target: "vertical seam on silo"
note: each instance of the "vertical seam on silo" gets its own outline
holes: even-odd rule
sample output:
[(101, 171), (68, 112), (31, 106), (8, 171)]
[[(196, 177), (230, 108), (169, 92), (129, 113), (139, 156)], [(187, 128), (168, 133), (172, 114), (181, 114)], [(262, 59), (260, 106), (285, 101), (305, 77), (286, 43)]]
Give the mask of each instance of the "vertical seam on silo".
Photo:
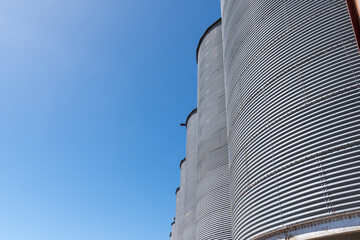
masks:
[(230, 89), (229, 96), (233, 94), (232, 93), (236, 85), (241, 78), (241, 77), (252, 64), (255, 60), (265, 53), (267, 49), (277, 42), (285, 36), (292, 32), (304, 24), (318, 16), (319, 16), (331, 10), (327, 9), (322, 11), (317, 14), (311, 16), (293, 27), (287, 31), (284, 32), (279, 36), (272, 41), (261, 50), (251, 59), (238, 76), (233, 84)]
[(320, 159), (326, 156), (325, 154), (324, 156), (320, 156), (315, 158), (317, 169), (323, 195), (324, 200), (329, 213), (335, 213), (334, 207), (333, 203), (331, 199), (331, 195), (329, 191), (329, 187), (327, 183), (327, 179), (322, 164), (322, 160)]

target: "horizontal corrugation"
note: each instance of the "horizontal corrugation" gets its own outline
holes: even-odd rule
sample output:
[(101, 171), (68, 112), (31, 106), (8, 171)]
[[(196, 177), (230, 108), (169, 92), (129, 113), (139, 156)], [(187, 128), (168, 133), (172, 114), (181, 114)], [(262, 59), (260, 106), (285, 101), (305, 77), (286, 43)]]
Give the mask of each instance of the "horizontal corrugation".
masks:
[(207, 123), (206, 124), (206, 126), (204, 125), (198, 128), (200, 133), (199, 136), (199, 144), (203, 144), (201, 143), (210, 137), (208, 136), (210, 136), (216, 132), (224, 128), (224, 125), (222, 121), (224, 119), (226, 119), (226, 114), (224, 110), (223, 112), (213, 115), (206, 119), (206, 117), (203, 122)]
[(222, 147), (227, 144), (226, 130), (226, 126), (223, 127), (225, 128), (220, 129), (212, 134), (200, 144), (199, 143), (198, 152), (198, 161), (200, 162), (208, 155)]
[(177, 240), (183, 240), (184, 225), (185, 205), (185, 189), (186, 173), (186, 169), (187, 161), (184, 161), (181, 168), (180, 175), (180, 187), (176, 194), (176, 203), (175, 222), (176, 220), (175, 227), (175, 232), (173, 232), (174, 238)]
[(222, 42), (221, 37), (222, 33), (220, 23), (207, 33), (200, 46), (198, 60), (198, 165), (197, 221), (196, 234), (196, 240), (222, 239), (231, 240), (231, 222), (230, 199), (229, 174), (227, 144), (227, 139), (224, 80)]
[[(227, 199), (229, 199), (230, 195), (229, 186), (228, 182), (225, 181), (222, 186), (221, 183), (218, 183), (219, 186), (211, 188), (206, 189), (207, 191), (206, 193), (201, 196), (199, 196), (198, 205), (198, 219), (202, 218), (204, 216), (223, 208), (229, 209), (229, 206), (221, 204), (222, 203), (228, 201)], [(219, 203), (224, 206), (221, 207), (213, 203)]]
[(220, 166), (212, 170), (207, 172), (202, 178), (201, 185), (199, 185), (198, 198), (200, 199), (205, 195), (214, 190), (224, 186), (228, 186), (229, 184), (229, 178), (219, 178), (218, 181), (213, 181), (213, 179), (219, 177), (217, 176), (222, 176), (227, 175), (229, 171), (227, 163), (226, 165)]
[(196, 228), (196, 216), (197, 194), (197, 163), (198, 165), (197, 156), (197, 149), (198, 117), (198, 113), (193, 113), (189, 118), (187, 124), (186, 149), (186, 177), (185, 181), (184, 218), (184, 224), (182, 236), (184, 240), (195, 240)]
[[(261, 28), (254, 32), (255, 36), (248, 36), (241, 46), (241, 48), (236, 55), (239, 58), (233, 60), (238, 64), (232, 69), (239, 69), (235, 77), (229, 70), (228, 76), (237, 81), (231, 82), (228, 88), (231, 94), (235, 85), (243, 74), (250, 72), (251, 76), (262, 75), (264, 70), (272, 74), (276, 75), (288, 66), (293, 65), (292, 62), (298, 63), (303, 59), (307, 59), (307, 49), (309, 49), (311, 54), (314, 52), (312, 47), (308, 48), (308, 44), (315, 44), (322, 47), (317, 47), (317, 52), (321, 52), (321, 50), (326, 48), (326, 46), (331, 44), (342, 36), (339, 34), (335, 35), (331, 33), (335, 31), (339, 32), (338, 28), (333, 28), (337, 21), (329, 17), (332, 13), (331, 8), (329, 7), (318, 13), (318, 17), (310, 17), (306, 19), (298, 25), (290, 29), (287, 29), (286, 23), (277, 23), (276, 26), (273, 22), (267, 21), (266, 24), (261, 25)], [(298, 43), (296, 48), (290, 46), (288, 42), (292, 42), (292, 39), (299, 41), (300, 37), (302, 41), (301, 44)], [(265, 64), (268, 61), (274, 62), (274, 58), (278, 68), (271, 68), (269, 64)], [(283, 11), (277, 14), (281, 9), (273, 13), (281, 19), (286, 19), (283, 15)], [(253, 39), (259, 39), (259, 45), (252, 44)], [(319, 17), (323, 22), (327, 19), (326, 24), (319, 25)], [(290, 58), (289, 55), (292, 55), (297, 54), (299, 58)], [(324, 40), (325, 46), (316, 43)], [(250, 71), (252, 66), (257, 70), (254, 73)], [(272, 29), (275, 26), (279, 28), (283, 25), (280, 30)], [(261, 33), (266, 30), (267, 34), (262, 36)], [(267, 42), (263, 37), (270, 38)], [(322, 36), (316, 38), (313, 36)], [(250, 54), (249, 58), (245, 57)], [(333, 36), (329, 37), (330, 33)], [(244, 62), (242, 64), (238, 62)], [(258, 64), (259, 66), (255, 68)]]
[(225, 165), (228, 165), (228, 145), (223, 145), (225, 146), (221, 146), (215, 151), (210, 152), (206, 157), (201, 160), (201, 161), (205, 161), (208, 163), (206, 164), (202, 164), (200, 163), (201, 168), (198, 169), (198, 176), (199, 178), (203, 178), (207, 172), (209, 172), (218, 168)]
[[(313, 59), (318, 56), (326, 53), (334, 48), (343, 48), (344, 43), (341, 39), (341, 35), (335, 33), (336, 37), (330, 34), (335, 31), (333, 26), (336, 22), (332, 22), (322, 27), (326, 30), (326, 34), (319, 34), (326, 36), (317, 41), (311, 41), (311, 45), (307, 48), (308, 42), (305, 41), (306, 44), (301, 44), (300, 50), (294, 50), (294, 48), (284, 48), (285, 42), (291, 41), (291, 35), (289, 35), (277, 44), (273, 46), (276, 48), (270, 48), (267, 52), (263, 54), (264, 56), (269, 55), (271, 59), (280, 59), (272, 62), (278, 67), (272, 68), (267, 64), (262, 61), (262, 58), (259, 58), (248, 67), (246, 71), (243, 72), (241, 76), (243, 88), (242, 95), (243, 102), (242, 107), (246, 106), (253, 98), (260, 94), (260, 91), (265, 87), (272, 84), (282, 78), (282, 75)], [(314, 24), (305, 23), (306, 29), (300, 28), (292, 33), (300, 38), (306, 40), (306, 36), (302, 32), (313, 28), (313, 25), (318, 26), (315, 21), (309, 21)], [(238, 113), (233, 113), (233, 115), (228, 115), (229, 119), (229, 132), (231, 128), (238, 115), (234, 115)], [(231, 87), (229, 94), (229, 102), (228, 109), (233, 109), (234, 105), (231, 96), (233, 92)], [(302, 56), (299, 60), (291, 57), (295, 55), (299, 55), (300, 51)], [(321, 45), (321, 39), (325, 45), (321, 48), (317, 47), (314, 51), (315, 46)], [(330, 17), (327, 15), (320, 15), (324, 21)], [(315, 32), (311, 35), (309, 34), (312, 40), (318, 33)], [(332, 43), (336, 41), (336, 44)]]
[(228, 226), (223, 223), (231, 222), (231, 215), (230, 208), (220, 208), (216, 211), (209, 213), (210, 214), (204, 216), (198, 220), (197, 225), (196, 239), (222, 239), (227, 240), (232, 239), (231, 236), (231, 231)]
[(359, 86), (360, 60), (346, 7), (345, 1), (277, 1), (273, 2), (255, 1), (240, 1), (226, 0), (223, 7), (224, 62), (227, 116), (228, 145), (230, 168), (231, 200), (233, 225), (232, 230), (234, 239), (254, 239), (260, 236), (315, 219), (360, 210), (360, 158), (360, 97)]

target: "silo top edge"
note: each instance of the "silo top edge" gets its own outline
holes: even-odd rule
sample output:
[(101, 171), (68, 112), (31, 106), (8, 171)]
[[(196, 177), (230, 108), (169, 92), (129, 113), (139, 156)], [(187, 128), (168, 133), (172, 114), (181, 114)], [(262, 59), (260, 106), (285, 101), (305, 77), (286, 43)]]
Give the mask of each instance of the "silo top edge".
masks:
[(188, 122), (190, 118), (193, 114), (197, 113), (197, 108), (195, 108), (188, 116), (186, 120), (186, 124), (185, 122), (186, 128), (188, 123)]
[(220, 17), (218, 20), (209, 27), (206, 30), (200, 39), (196, 50), (196, 60), (198, 64), (198, 55), (201, 44), (206, 35), (216, 26), (219, 24), (220, 24), (222, 19)]
[(185, 161), (186, 159), (186, 158), (185, 158), (181, 160), (180, 165), (180, 170), (182, 165)]

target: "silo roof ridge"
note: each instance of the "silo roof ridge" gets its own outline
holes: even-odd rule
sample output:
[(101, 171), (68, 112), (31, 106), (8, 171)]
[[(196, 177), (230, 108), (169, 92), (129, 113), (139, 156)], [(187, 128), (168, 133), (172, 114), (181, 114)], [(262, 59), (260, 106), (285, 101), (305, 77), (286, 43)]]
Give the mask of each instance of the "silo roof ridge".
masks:
[(180, 170), (182, 165), (184, 162), (185, 162), (186, 158), (183, 158), (180, 163)]
[(186, 128), (188, 123), (188, 122), (190, 118), (193, 114), (197, 113), (197, 108), (195, 108), (188, 116), (186, 120), (186, 124), (185, 122)]

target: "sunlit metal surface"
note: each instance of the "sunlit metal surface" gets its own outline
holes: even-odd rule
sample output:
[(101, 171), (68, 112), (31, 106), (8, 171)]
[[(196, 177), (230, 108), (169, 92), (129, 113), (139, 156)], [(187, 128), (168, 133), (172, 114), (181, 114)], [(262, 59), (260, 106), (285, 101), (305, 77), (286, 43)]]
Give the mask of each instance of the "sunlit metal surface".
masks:
[[(316, 220), (360, 210), (360, 94), (359, 90), (360, 68), (360, 60), (352, 28), (345, 1), (336, 0), (324, 1), (272, 1), (222, 0), (224, 62), (230, 171), (233, 229), (233, 239), (280, 239), (288, 234), (298, 234), (289, 230), (291, 226), (295, 226), (307, 222), (318, 224)], [(305, 233), (313, 231), (311, 227), (303, 227)], [(351, 220), (344, 220), (345, 224), (352, 225)], [(324, 223), (327, 228), (337, 226)]]
[(222, 40), (221, 21), (219, 20), (208, 29), (203, 36), (200, 41), (197, 53), (198, 63), (198, 184), (197, 223), (196, 240), (207, 240), (211, 239), (222, 240), (227, 240), (231, 239), (231, 221), (230, 198), (228, 156), (228, 149), (226, 135), (226, 122), (224, 82)]
[(175, 222), (174, 220), (171, 224), (171, 230), (169, 238), (170, 236), (170, 240), (174, 240), (175, 238), (174, 234), (173, 234), (175, 231)]
[(172, 236), (174, 240), (183, 240), (184, 222), (185, 202), (185, 191), (186, 171), (186, 167), (187, 161), (185, 160), (186, 161), (182, 161), (180, 172), (180, 186), (176, 191), (176, 205), (175, 218), (175, 222), (174, 229), (172, 233), (173, 236)]
[(186, 173), (184, 199), (184, 221), (183, 240), (195, 240), (196, 224), (196, 210), (197, 196), (196, 198), (197, 190), (197, 144), (198, 122), (197, 113), (196, 108), (189, 116), (186, 122), (187, 127), (186, 148), (186, 166), (182, 167), (182, 171), (186, 169)]

